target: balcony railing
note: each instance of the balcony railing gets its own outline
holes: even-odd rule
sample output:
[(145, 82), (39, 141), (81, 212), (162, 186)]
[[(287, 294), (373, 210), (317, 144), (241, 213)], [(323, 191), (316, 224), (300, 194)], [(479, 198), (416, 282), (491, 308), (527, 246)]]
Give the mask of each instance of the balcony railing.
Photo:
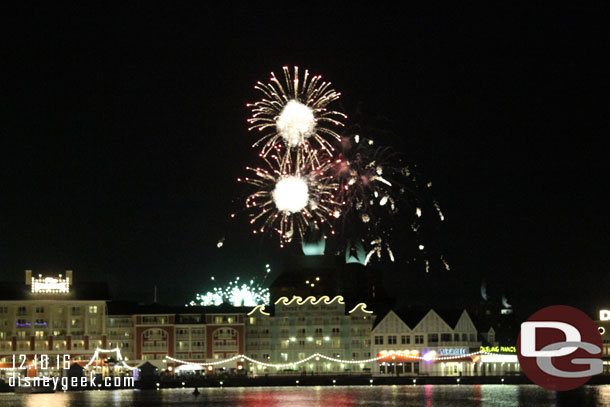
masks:
[(134, 326), (133, 323), (129, 322), (123, 322), (119, 323), (109, 323), (108, 326), (111, 327), (132, 327)]
[(237, 344), (232, 344), (228, 345), (213, 345), (213, 350), (237, 350), (238, 348)]
[(142, 351), (148, 352), (157, 351), (167, 351), (168, 348), (167, 345), (159, 346), (147, 346), (143, 345), (142, 347)]
[(156, 335), (148, 334), (150, 335), (145, 335), (144, 338), (146, 340), (166, 340), (167, 338), (166, 336), (158, 335), (154, 334)]

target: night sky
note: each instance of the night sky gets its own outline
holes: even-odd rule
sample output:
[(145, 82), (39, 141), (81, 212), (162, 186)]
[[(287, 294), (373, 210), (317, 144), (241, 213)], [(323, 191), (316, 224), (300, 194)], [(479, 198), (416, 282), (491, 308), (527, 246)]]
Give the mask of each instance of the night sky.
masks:
[[(387, 285), (407, 296), (416, 293), (447, 302), (478, 301), (480, 282), (485, 279), (495, 296), (507, 291), (515, 305), (525, 309), (561, 303), (587, 307), (609, 306), (609, 157), (610, 81), (608, 13), (584, 6), (521, 7), (509, 2), (486, 2), (483, 8), (417, 6), (409, 9), (393, 9), (378, 3), (369, 8), (295, 3), (294, 9), (284, 3), (218, 8), (198, 2), (169, 2), (162, 6), (106, 5), (66, 8), (25, 8), (2, 11), (0, 210), (0, 281), (22, 280), (24, 268), (43, 273), (72, 269), (76, 280), (108, 280), (115, 297), (151, 301), (154, 284), (159, 286), (160, 302), (182, 304), (211, 287), (210, 276), (223, 280), (260, 274), (267, 262), (278, 266), (281, 253), (275, 241), (250, 235), (246, 218), (230, 220), (228, 215), (241, 204), (242, 186), (234, 181), (255, 156), (246, 120), (249, 114), (245, 104), (259, 97), (252, 85), (289, 64), (323, 74), (342, 93), (341, 108), (349, 114), (361, 108), (368, 117), (383, 118), (397, 143), (430, 179), (447, 220), (440, 233), (452, 271), (434, 270), (428, 275), (403, 264), (375, 266), (384, 270)], [(225, 246), (219, 250), (215, 243), (225, 235)], [(398, 260), (409, 255), (396, 248)]]

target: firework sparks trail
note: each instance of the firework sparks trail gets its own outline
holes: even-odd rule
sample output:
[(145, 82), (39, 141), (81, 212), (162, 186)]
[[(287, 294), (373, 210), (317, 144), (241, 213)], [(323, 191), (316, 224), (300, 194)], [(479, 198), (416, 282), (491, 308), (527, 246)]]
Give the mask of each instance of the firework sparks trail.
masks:
[(277, 145), (283, 143), (289, 150), (308, 145), (332, 155), (333, 147), (330, 141), (339, 140), (339, 136), (332, 128), (344, 126), (341, 120), (346, 119), (346, 115), (338, 111), (328, 109), (328, 105), (339, 99), (341, 94), (330, 87), (332, 83), (323, 81), (320, 75), (310, 76), (306, 69), (301, 80), (298, 67), (294, 66), (294, 75), (291, 75), (289, 68), (285, 66), (283, 70), (285, 80), (283, 84), (272, 71), (269, 84), (258, 82), (255, 88), (264, 94), (262, 99), (254, 103), (246, 104), (252, 110), (252, 116), (247, 120), (251, 126), (249, 130), (255, 129), (262, 133), (261, 137), (254, 143), (252, 147), (261, 147), (260, 156), (265, 157), (274, 150)]
[[(421, 187), (412, 169), (402, 161), (401, 155), (388, 148), (375, 147), (373, 140), (357, 135), (342, 138), (342, 144), (333, 170), (335, 178), (340, 185), (338, 196), (338, 200), (343, 206), (341, 234), (349, 241), (357, 239), (368, 246), (364, 263), (368, 264), (374, 255), (379, 259), (386, 253), (391, 261), (396, 260), (391, 246), (392, 236), (396, 225), (401, 223), (396, 215), (402, 214), (401, 221), (407, 221), (415, 235), (419, 237), (422, 213)], [(433, 204), (442, 222), (444, 217), (436, 200)], [(419, 250), (423, 251), (424, 245), (418, 244)], [(448, 270), (448, 263), (443, 259), (444, 266)], [(432, 187), (430, 181), (426, 187)], [(407, 219), (402, 218), (406, 215)]]

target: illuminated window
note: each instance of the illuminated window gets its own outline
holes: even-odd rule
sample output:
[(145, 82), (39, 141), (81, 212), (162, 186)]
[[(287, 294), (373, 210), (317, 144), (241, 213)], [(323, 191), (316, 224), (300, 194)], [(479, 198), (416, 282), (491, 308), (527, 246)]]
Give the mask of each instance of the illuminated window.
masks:
[(99, 308), (95, 305), (91, 305), (93, 306), (89, 306), (89, 312), (90, 314), (94, 314), (97, 313), (98, 309)]

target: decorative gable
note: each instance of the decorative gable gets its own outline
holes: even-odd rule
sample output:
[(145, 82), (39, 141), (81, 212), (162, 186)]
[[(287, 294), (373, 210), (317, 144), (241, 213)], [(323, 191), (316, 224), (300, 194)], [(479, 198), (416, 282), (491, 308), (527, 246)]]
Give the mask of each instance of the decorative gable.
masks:
[(475, 333), (478, 331), (477, 330), (474, 324), (466, 310), (464, 310), (459, 319), (456, 325), (455, 331), (458, 332), (471, 333)]
[(390, 311), (380, 322), (372, 331), (375, 334), (383, 334), (404, 333), (408, 333), (412, 331), (410, 329), (394, 311)]
[(434, 310), (430, 310), (426, 315), (417, 325), (413, 330), (415, 332), (452, 332), (453, 330)]

